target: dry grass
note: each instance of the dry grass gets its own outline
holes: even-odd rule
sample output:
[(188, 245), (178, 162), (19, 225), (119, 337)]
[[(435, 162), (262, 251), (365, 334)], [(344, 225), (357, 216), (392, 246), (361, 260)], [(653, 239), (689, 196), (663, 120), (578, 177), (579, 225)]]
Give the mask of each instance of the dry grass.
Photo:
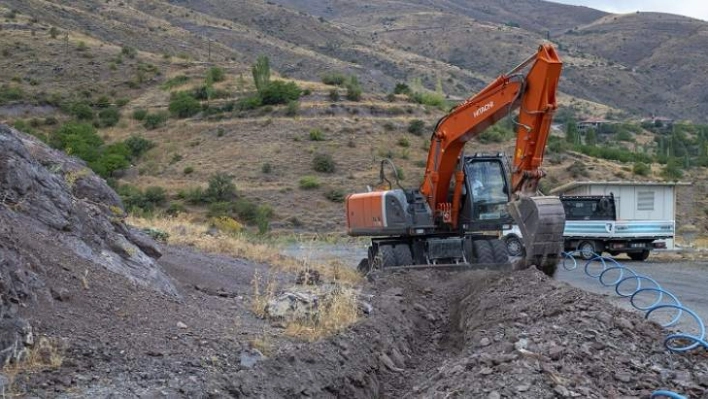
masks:
[(255, 315), (261, 318), (265, 318), (267, 314), (267, 310), (268, 302), (274, 298), (277, 285), (274, 278), (270, 275), (262, 278), (259, 272), (256, 271), (252, 280), (253, 294), (251, 309)]
[(289, 323), (284, 331), (286, 335), (297, 337), (305, 340), (312, 341), (331, 335), (351, 325), (357, 321), (359, 317), (359, 311), (356, 296), (356, 292), (350, 289), (346, 289), (338, 287), (330, 293), (329, 293), (321, 304), (317, 312), (311, 319), (305, 320), (296, 320)]
[(131, 216), (126, 220), (129, 224), (142, 228), (154, 228), (168, 233), (170, 244), (191, 246), (206, 252), (224, 254), (260, 263), (268, 264), (278, 270), (295, 273), (308, 269), (313, 269), (318, 271), (323, 279), (349, 286), (361, 283), (361, 276), (353, 269), (340, 262), (332, 262), (328, 264), (305, 262), (281, 254), (273, 243), (263, 241), (259, 242), (245, 234), (213, 235), (207, 233), (208, 225), (197, 222), (185, 216), (181, 216), (173, 218), (158, 218), (146, 219)]
[[(20, 350), (6, 362), (0, 370), (0, 372), (6, 376), (10, 382), (9, 391), (12, 392), (12, 386), (14, 382), (19, 375), (39, 372), (50, 369), (60, 368), (64, 360), (64, 354), (67, 346), (63, 340), (46, 337), (40, 337), (33, 347)], [(6, 393), (0, 391), (3, 398)]]

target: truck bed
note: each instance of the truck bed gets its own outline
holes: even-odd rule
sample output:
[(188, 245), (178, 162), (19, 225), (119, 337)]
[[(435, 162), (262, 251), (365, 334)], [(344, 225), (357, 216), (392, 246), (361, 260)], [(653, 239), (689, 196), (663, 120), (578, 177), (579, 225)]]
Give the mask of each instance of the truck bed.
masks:
[(616, 239), (650, 238), (657, 239), (666, 239), (674, 237), (675, 221), (671, 220), (642, 220), (624, 221), (602, 220), (567, 220), (563, 234), (565, 238), (593, 238)]

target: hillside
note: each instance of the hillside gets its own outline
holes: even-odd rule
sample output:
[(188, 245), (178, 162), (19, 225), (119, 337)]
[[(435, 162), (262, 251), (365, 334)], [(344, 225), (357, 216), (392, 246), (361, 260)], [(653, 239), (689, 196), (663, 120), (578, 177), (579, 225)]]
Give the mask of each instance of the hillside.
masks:
[[(432, 90), (438, 85), (449, 98), (465, 98), (487, 83), (493, 76), (518, 64), (547, 36), (557, 45), (565, 62), (560, 102), (577, 117), (619, 115), (637, 120), (651, 113), (705, 122), (705, 55), (691, 49), (705, 46), (707, 23), (682, 17), (646, 13), (616, 16), (585, 8), (535, 1), (451, 1), (431, 3), (423, 1), (393, 2), (241, 1), (78, 1), (63, 5), (44, 0), (5, 1), (0, 40), (3, 94), (0, 98), (0, 119), (49, 139), (60, 125), (74, 118), (76, 103), (85, 104), (98, 116), (106, 107), (117, 110), (118, 119), (110, 126), (97, 116), (98, 135), (110, 145), (137, 135), (157, 145), (112, 178), (117, 184), (141, 187), (162, 186), (167, 192), (162, 208), (183, 209), (206, 218), (207, 207), (190, 205), (183, 193), (205, 186), (211, 176), (223, 172), (232, 177), (240, 197), (273, 210), (272, 229), (291, 232), (343, 232), (342, 197), (377, 182), (379, 160), (392, 157), (404, 174), (403, 185), (415, 188), (422, 177), (429, 133), (443, 110), (409, 101), (405, 95), (388, 96), (396, 83), (405, 82)], [(647, 176), (634, 175), (631, 163), (620, 164), (569, 152), (548, 152), (546, 188), (571, 179), (661, 179), (662, 165), (655, 164)], [(285, 106), (269, 106), (251, 110), (233, 109), (254, 91), (250, 68), (261, 54), (269, 57), (274, 78), (292, 79), (307, 92), (292, 115)], [(206, 111), (183, 119), (170, 118), (150, 129), (134, 118), (135, 112), (166, 113), (172, 92), (202, 88), (208, 71), (213, 65), (224, 71), (225, 79), (214, 86), (223, 96), (201, 102)], [(359, 77), (364, 93), (360, 101), (345, 100), (345, 90), (320, 83), (327, 72)], [(679, 220), (701, 225), (705, 222), (702, 186), (690, 192), (696, 203)], [(656, 150), (655, 135), (643, 130), (631, 139), (636, 143), (616, 142), (623, 148)], [(467, 152), (511, 150), (513, 144), (509, 137), (500, 142), (470, 143)], [(314, 172), (312, 163), (318, 153), (332, 157), (335, 173)], [(700, 181), (706, 171), (697, 168), (683, 179)], [(422, 121), (424, 128), (412, 135), (408, 130), (413, 121)], [(680, 62), (672, 59), (669, 47), (683, 49)], [(310, 190), (301, 188), (303, 177), (320, 185)], [(339, 90), (340, 100), (331, 100), (331, 90)], [(576, 164), (586, 165), (579, 174)]]

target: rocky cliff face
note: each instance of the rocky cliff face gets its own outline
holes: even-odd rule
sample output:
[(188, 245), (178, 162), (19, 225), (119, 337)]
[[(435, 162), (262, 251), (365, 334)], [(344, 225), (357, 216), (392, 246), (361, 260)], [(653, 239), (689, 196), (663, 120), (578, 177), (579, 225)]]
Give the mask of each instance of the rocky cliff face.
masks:
[[(31, 306), (40, 295), (62, 301), (64, 294), (53, 287), (52, 270), (56, 268), (87, 274), (95, 267), (102, 267), (122, 276), (136, 285), (151, 288), (168, 296), (179, 297), (178, 291), (154, 260), (161, 255), (157, 245), (146, 235), (125, 225), (121, 220), (124, 213), (120, 199), (114, 191), (80, 161), (48, 147), (42, 141), (0, 124), (0, 365), (20, 352), (33, 341), (31, 325), (17, 316), (19, 307)], [(75, 278), (81, 281), (81, 274)]]

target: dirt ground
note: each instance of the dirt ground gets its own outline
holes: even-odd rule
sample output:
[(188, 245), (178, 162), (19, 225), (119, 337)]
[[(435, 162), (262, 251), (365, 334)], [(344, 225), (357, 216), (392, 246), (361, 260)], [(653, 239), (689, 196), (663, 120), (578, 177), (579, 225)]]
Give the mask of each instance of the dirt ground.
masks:
[[(374, 310), (353, 326), (329, 338), (310, 343), (283, 336), (281, 325), (256, 318), (250, 310), (253, 272), (267, 273), (269, 267), (223, 256), (202, 254), (191, 249), (165, 246), (159, 264), (174, 283), (181, 297), (176, 299), (127, 283), (124, 278), (106, 271), (92, 272), (83, 282), (65, 268), (50, 269), (54, 290), (64, 292), (63, 299), (39, 298), (39, 304), (20, 310), (39, 334), (62, 340), (66, 348), (60, 368), (19, 374), (15, 378), (11, 393), (20, 397), (84, 398), (88, 397), (193, 398), (244, 397), (266, 398), (299, 397), (394, 398), (398, 397), (443, 398), (647, 397), (652, 390), (665, 387), (695, 398), (708, 397), (708, 357), (704, 351), (676, 357), (663, 350), (661, 329), (636, 313), (622, 311), (599, 296), (549, 279), (535, 270), (511, 273), (483, 271), (455, 272), (423, 271), (376, 276), (363, 287), (363, 296)], [(274, 274), (282, 286), (294, 285), (296, 275)], [(266, 355), (262, 358), (252, 350), (256, 345)]]

